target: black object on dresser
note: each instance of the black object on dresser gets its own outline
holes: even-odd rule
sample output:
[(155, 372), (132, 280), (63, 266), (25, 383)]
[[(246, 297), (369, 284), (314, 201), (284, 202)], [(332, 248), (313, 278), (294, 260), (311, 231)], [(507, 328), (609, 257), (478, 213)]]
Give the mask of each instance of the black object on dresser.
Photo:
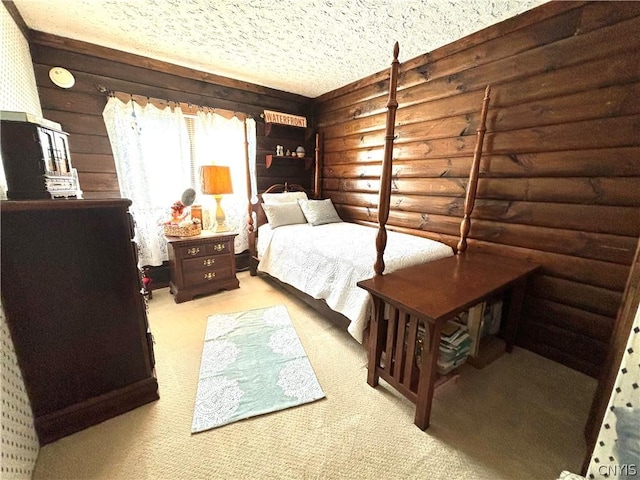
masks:
[(168, 247), (169, 260), (171, 275), (170, 289), (177, 304), (192, 299), (197, 295), (213, 293), (223, 289), (232, 289), (239, 288), (239, 282), (236, 276), (234, 245), (235, 233), (214, 233), (203, 231), (200, 235), (191, 237), (176, 237), (166, 236)]
[(133, 240), (133, 224), (128, 208), (131, 202), (125, 199), (107, 200), (41, 200), (7, 201), (1, 203), (1, 282), (2, 303), (35, 419), (35, 427), (41, 444), (48, 443), (159, 398), (157, 381), (154, 374), (153, 348), (137, 264), (137, 248)]

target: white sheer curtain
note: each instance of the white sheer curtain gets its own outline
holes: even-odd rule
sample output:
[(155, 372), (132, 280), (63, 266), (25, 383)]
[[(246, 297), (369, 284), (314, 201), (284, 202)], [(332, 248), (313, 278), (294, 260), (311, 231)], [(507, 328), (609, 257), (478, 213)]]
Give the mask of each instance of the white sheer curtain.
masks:
[(256, 123), (254, 119), (250, 118), (246, 120), (247, 136), (249, 147), (249, 172), (251, 187), (251, 196), (252, 202), (256, 202), (258, 193), (257, 186), (256, 147), (257, 146), (256, 131)]
[[(212, 164), (230, 167), (232, 180), (233, 194), (222, 196), (222, 207), (225, 213), (227, 225), (231, 231), (238, 233), (235, 242), (235, 252), (240, 253), (248, 248), (248, 215), (247, 174), (245, 155), (245, 128), (247, 129), (249, 145), (249, 157), (255, 164), (255, 121), (251, 118), (244, 121), (234, 115), (225, 116), (216, 112), (199, 111), (194, 126), (194, 144), (196, 168)], [(209, 223), (215, 209), (215, 204), (213, 197), (199, 193), (198, 200), (203, 206), (205, 212), (205, 226)], [(196, 191), (201, 191), (197, 186)]]
[(247, 218), (248, 214), (245, 148), (245, 128), (249, 147), (249, 157), (251, 166), (252, 194), (256, 192), (255, 181), (256, 128), (254, 119), (240, 119), (234, 115), (200, 111), (188, 120), (193, 128), (191, 138), (185, 116), (179, 107), (160, 109), (148, 102), (144, 107), (133, 101), (124, 102), (115, 97), (110, 97), (104, 110), (103, 115), (113, 152), (121, 195), (132, 200), (132, 210), (136, 223), (136, 240), (139, 246), (139, 265), (160, 265), (169, 258), (161, 224), (168, 219), (170, 206), (179, 199), (185, 189), (191, 187), (197, 191), (196, 203), (202, 203), (205, 228), (214, 215), (215, 203), (212, 197), (200, 193), (199, 172), (200, 165), (212, 164), (230, 166), (234, 194), (223, 196), (222, 203), (230, 230), (237, 233), (235, 244), (236, 254), (248, 248)]
[(110, 97), (104, 110), (103, 115), (113, 152), (121, 195), (132, 200), (131, 210), (136, 223), (136, 241), (139, 247), (139, 264), (156, 266), (168, 259), (167, 247), (162, 235), (163, 231), (161, 224), (166, 220), (170, 205), (181, 197), (182, 192), (192, 184), (191, 176), (190, 143), (183, 114), (179, 108), (172, 110), (168, 107), (160, 109), (149, 103), (144, 107), (132, 101), (125, 103), (114, 97)]

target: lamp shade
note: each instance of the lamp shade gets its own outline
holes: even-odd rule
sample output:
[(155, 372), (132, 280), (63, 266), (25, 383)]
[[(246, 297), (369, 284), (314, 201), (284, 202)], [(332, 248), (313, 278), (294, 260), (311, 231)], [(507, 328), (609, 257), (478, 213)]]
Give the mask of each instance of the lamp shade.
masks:
[(201, 187), (202, 193), (206, 194), (215, 195), (231, 194), (233, 192), (231, 180), (230, 168), (225, 166), (220, 166), (208, 165), (200, 167)]

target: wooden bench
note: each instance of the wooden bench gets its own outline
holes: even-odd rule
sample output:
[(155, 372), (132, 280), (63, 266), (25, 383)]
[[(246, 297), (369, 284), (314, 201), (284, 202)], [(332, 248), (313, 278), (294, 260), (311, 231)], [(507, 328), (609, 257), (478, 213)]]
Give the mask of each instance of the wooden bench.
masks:
[[(358, 286), (368, 291), (373, 298), (373, 309), (370, 327), (368, 370), (368, 383), (375, 388), (380, 377), (416, 404), (415, 424), (424, 431), (429, 425), (430, 414), (437, 374), (437, 364), (442, 327), (447, 321), (476, 304), (502, 291), (509, 295), (507, 318), (504, 333), (507, 351), (511, 352), (515, 341), (526, 280), (539, 266), (530, 262), (480, 253), (467, 252), (462, 254), (449, 257), (358, 282)], [(425, 334), (421, 364), (416, 366), (415, 358), (419, 323), (424, 324)], [(383, 351), (386, 357), (381, 363)]]

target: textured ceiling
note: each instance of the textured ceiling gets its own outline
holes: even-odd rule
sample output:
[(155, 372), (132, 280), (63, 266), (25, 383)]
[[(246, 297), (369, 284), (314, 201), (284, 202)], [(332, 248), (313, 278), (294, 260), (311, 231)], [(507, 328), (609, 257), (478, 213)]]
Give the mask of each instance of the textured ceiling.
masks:
[(387, 68), (390, 63), (394, 41), (400, 42), (400, 62), (408, 60), (541, 4), (545, 0), (13, 0), (30, 29), (100, 45), (224, 76), (310, 97), (315, 97)]

